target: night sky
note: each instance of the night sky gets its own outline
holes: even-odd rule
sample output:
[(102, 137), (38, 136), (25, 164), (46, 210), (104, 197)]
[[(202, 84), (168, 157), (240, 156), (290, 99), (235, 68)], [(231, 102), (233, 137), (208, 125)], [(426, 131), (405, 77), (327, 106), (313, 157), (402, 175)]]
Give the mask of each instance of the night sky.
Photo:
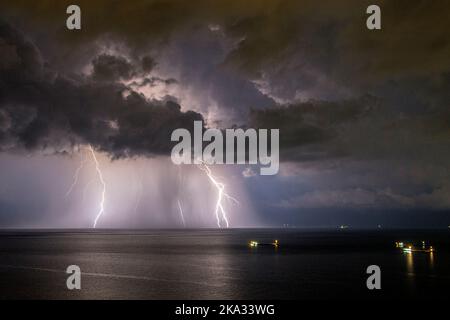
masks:
[[(184, 227), (180, 222), (178, 200), (183, 205), (186, 227), (216, 227), (214, 209), (217, 192), (203, 173), (194, 166), (174, 166), (170, 159), (170, 133), (177, 128), (191, 128), (194, 120), (204, 120), (207, 128), (280, 128), (280, 173), (274, 176), (258, 176), (259, 168), (242, 165), (212, 166), (213, 170), (240, 204), (226, 202), (231, 227), (295, 225), (299, 227), (348, 225), (358, 227), (447, 227), (450, 223), (450, 7), (449, 1), (282, 1), (242, 0), (188, 1), (183, 0), (83, 1), (16, 1), (0, 3), (0, 228), (90, 228), (98, 210), (101, 188), (88, 146), (94, 147), (106, 185), (105, 210), (98, 226), (104, 228)], [(66, 6), (76, 3), (82, 8), (82, 30), (69, 31), (66, 27)], [(366, 7), (375, 2), (382, 9), (382, 29), (373, 31), (366, 29)], [(80, 175), (71, 189), (77, 171)]]

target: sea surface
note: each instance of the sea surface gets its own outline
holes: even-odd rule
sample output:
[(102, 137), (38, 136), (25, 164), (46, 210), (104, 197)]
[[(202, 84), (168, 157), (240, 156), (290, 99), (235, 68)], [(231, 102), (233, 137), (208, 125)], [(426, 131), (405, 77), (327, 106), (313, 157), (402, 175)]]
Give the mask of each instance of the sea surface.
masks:
[[(13, 230), (0, 230), (0, 299), (336, 299), (450, 299), (450, 230), (386, 230), (370, 231), (358, 230), (282, 229), (229, 229), (225, 230), (195, 229), (189, 230)], [(436, 250), (433, 254), (419, 252), (410, 254), (404, 253), (395, 248), (395, 241), (410, 241), (429, 241)], [(81, 290), (68, 290), (66, 286), (66, 269), (70, 264), (81, 267)], [(366, 286), (366, 268), (370, 265), (378, 265), (381, 269), (381, 290), (368, 290)], [(251, 239), (265, 245), (254, 248), (247, 246)], [(276, 238), (280, 244), (278, 248), (270, 245)]]

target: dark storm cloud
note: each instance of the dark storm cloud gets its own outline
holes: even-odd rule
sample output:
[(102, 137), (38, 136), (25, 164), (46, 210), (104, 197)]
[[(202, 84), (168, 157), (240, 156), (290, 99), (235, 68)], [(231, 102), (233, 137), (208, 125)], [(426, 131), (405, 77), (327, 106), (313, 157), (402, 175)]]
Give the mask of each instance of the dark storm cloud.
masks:
[(358, 122), (371, 117), (381, 111), (380, 102), (372, 96), (365, 96), (357, 99), (334, 102), (326, 101), (314, 101), (280, 106), (263, 110), (253, 110), (250, 116), (250, 125), (259, 128), (280, 128), (280, 138), (281, 158), (287, 161), (295, 160), (300, 161), (321, 160), (332, 158), (347, 157), (355, 153), (359, 146), (353, 145), (349, 148), (344, 148), (340, 143), (345, 128), (354, 126)]
[(161, 61), (160, 65), (176, 74), (180, 90), (187, 93), (189, 107), (206, 114), (216, 113), (208, 125), (224, 127), (237, 123), (242, 124), (246, 119), (250, 108), (267, 107), (275, 103), (272, 99), (260, 92), (251, 81), (240, 73), (229, 69), (221, 65), (232, 44), (217, 31), (212, 32), (208, 27), (190, 29), (174, 36), (167, 48), (163, 49), (160, 55)]
[[(89, 143), (107, 152), (116, 157), (140, 154), (146, 155), (158, 153), (167, 153), (170, 149), (170, 134), (176, 128), (184, 127), (191, 128), (194, 120), (202, 120), (201, 115), (193, 112), (181, 112), (179, 105), (173, 102), (150, 101), (127, 87), (116, 82), (92, 81), (88, 78), (68, 77), (53, 71), (44, 63), (38, 49), (22, 33), (5, 23), (0, 23), (0, 61), (4, 56), (11, 57), (8, 63), (3, 65), (0, 75), (0, 138), (2, 150), (23, 147), (29, 149), (42, 149), (47, 148), (55, 151), (79, 143)], [(101, 56), (94, 59), (94, 79), (114, 79), (128, 76), (133, 68), (119, 57)]]
[[(288, 158), (339, 156), (369, 157), (410, 155), (415, 152), (420, 157), (421, 148), (431, 143), (436, 150), (448, 135), (448, 84), (450, 47), (448, 34), (450, 20), (446, 18), (448, 6), (445, 1), (378, 1), (382, 11), (382, 30), (374, 32), (365, 29), (365, 10), (370, 1), (350, 1), (344, 5), (331, 1), (207, 1), (188, 2), (177, 0), (154, 1), (136, 0), (126, 5), (127, 10), (120, 10), (123, 4), (106, 1), (80, 1), (84, 26), (81, 32), (68, 32), (64, 28), (64, 13), (68, 2), (61, 1), (54, 4), (17, 1), (4, 6), (4, 14), (14, 20), (19, 20), (26, 29), (42, 41), (42, 51), (47, 53), (50, 41), (55, 52), (51, 57), (59, 56), (79, 67), (89, 54), (95, 41), (106, 38), (129, 48), (129, 58), (104, 53), (93, 60), (93, 80), (111, 80), (110, 84), (97, 84), (77, 81), (74, 90), (89, 91), (89, 86), (99, 86), (112, 93), (126, 89), (113, 81), (129, 79), (137, 73), (150, 73), (158, 62), (148, 55), (147, 48), (158, 49), (181, 37), (185, 41), (169, 47), (173, 53), (159, 58), (169, 60), (168, 64), (179, 62), (180, 79), (172, 81), (148, 75), (130, 84), (136, 88), (146, 85), (178, 83), (199, 89), (195, 93), (201, 105), (210, 106), (209, 96), (229, 113), (234, 109), (243, 110), (276, 105), (270, 97), (287, 106), (252, 114), (250, 121), (261, 127), (268, 126), (282, 128), (281, 143), (289, 152)], [(23, 64), (22, 71), (39, 77), (48, 72), (38, 52), (34, 63)], [(9, 44), (0, 43), (3, 58), (0, 67), (5, 68), (17, 63), (18, 56)], [(211, 33), (219, 33), (229, 40), (226, 51), (211, 39)], [(381, 100), (375, 111), (371, 101), (361, 102), (357, 97), (369, 93)], [(34, 123), (30, 127), (30, 133), (40, 133), (40, 126)], [(52, 74), (54, 83), (63, 82), (64, 76)], [(50, 60), (63, 69), (67, 67), (57, 58)], [(47, 31), (45, 36), (35, 31), (36, 25)], [(236, 112), (238, 119), (245, 119), (246, 112)], [(250, 80), (254, 80), (263, 94), (258, 93)], [(109, 133), (116, 126), (112, 123), (106, 126)], [(210, 32), (200, 32), (203, 27), (209, 26)], [(200, 89), (208, 92), (202, 96), (198, 93)], [(295, 100), (312, 101), (297, 104)], [(11, 117), (5, 113), (2, 122)], [(135, 99), (133, 94), (123, 100)]]
[[(357, 86), (384, 81), (387, 77), (400, 78), (404, 76), (415, 76), (436, 74), (449, 69), (450, 42), (449, 37), (450, 22), (446, 19), (449, 4), (444, 1), (377, 1), (382, 10), (382, 30), (375, 32), (369, 31), (365, 26), (365, 10), (371, 1), (347, 1), (345, 5), (334, 1), (280, 1), (273, 3), (267, 13), (244, 14), (233, 24), (227, 24), (229, 32), (242, 40), (234, 51), (227, 57), (229, 62), (257, 77), (264, 71), (277, 73), (278, 76), (302, 71), (303, 78), (305, 73), (314, 76), (314, 72), (320, 72), (307, 82), (319, 81), (319, 76), (324, 76), (343, 85)], [(284, 64), (278, 64), (276, 60), (282, 60)]]
[(140, 81), (134, 81), (129, 85), (131, 86), (142, 87), (149, 86), (153, 87), (159, 84), (170, 85), (177, 84), (178, 82), (176, 79), (172, 78), (167, 79), (163, 79), (158, 77), (152, 77), (148, 78), (144, 78)]
[[(351, 0), (344, 4), (334, 1), (272, 1), (250, 0), (245, 2), (229, 0), (187, 2), (180, 0), (136, 0), (126, 4), (102, 0), (93, 2), (80, 0), (78, 4), (82, 7), (83, 27), (82, 32), (68, 32), (64, 27), (64, 13), (69, 1), (31, 3), (18, 0), (1, 8), (5, 15), (18, 20), (43, 43), (45, 54), (59, 68), (79, 68), (82, 60), (91, 55), (99, 38), (126, 44), (134, 58), (141, 61), (143, 70), (151, 70), (157, 63), (151, 58), (142, 58), (149, 48), (158, 49), (168, 44), (180, 34), (187, 39), (188, 44), (178, 48), (182, 57), (183, 84), (211, 88), (210, 94), (224, 109), (243, 109), (271, 104), (266, 94), (281, 103), (313, 99), (340, 100), (371, 93), (378, 96), (377, 88), (385, 86), (388, 81), (403, 81), (409, 78), (434, 77), (449, 69), (450, 46), (448, 33), (450, 22), (447, 18), (448, 4), (444, 1), (377, 1), (382, 9), (382, 31), (370, 31), (365, 27), (366, 9), (370, 1)], [(205, 40), (206, 35), (197, 31), (208, 26), (232, 41), (222, 56), (213, 53)], [(248, 80), (256, 80), (265, 95), (255, 95), (253, 86)], [(192, 71), (198, 60), (212, 66)], [(221, 64), (238, 72), (216, 68)], [(245, 114), (237, 111), (238, 118)], [(41, 28), (47, 32), (35, 32)]]
[[(118, 56), (109, 54), (101, 53), (92, 60), (92, 65), (93, 69), (91, 75), (94, 81), (108, 81), (117, 82), (123, 80), (128, 80), (137, 76), (144, 77), (151, 73), (151, 72), (157, 64), (151, 56), (145, 56), (139, 61), (135, 61), (133, 62), (122, 56)], [(139, 85), (141, 86), (152, 85), (158, 82), (169, 85), (178, 82), (174, 79), (163, 79), (156, 77), (146, 77)]]
[(92, 76), (94, 80), (105, 81), (110, 81), (127, 80), (131, 78), (136, 72), (132, 64), (123, 57), (118, 57), (111, 55), (105, 54), (101, 54), (94, 59), (92, 63), (93, 67), (93, 71)]
[[(250, 125), (259, 128), (280, 128), (280, 145), (283, 159), (305, 161), (338, 158), (349, 158), (367, 161), (371, 160), (386, 159), (413, 161), (431, 161), (435, 163), (444, 163), (450, 156), (450, 114), (447, 103), (442, 101), (435, 103), (428, 102), (423, 106), (424, 110), (409, 111), (395, 105), (395, 101), (384, 100), (367, 95), (357, 99), (345, 100), (332, 102), (328, 101), (312, 101), (261, 110), (254, 110), (251, 114)], [(436, 89), (443, 90), (449, 89), (447, 76)]]
[(281, 147), (286, 149), (315, 144), (324, 144), (335, 138), (339, 128), (343, 124), (355, 121), (360, 117), (369, 112), (376, 104), (374, 97), (366, 97), (358, 100), (353, 100), (336, 102), (318, 101), (314, 101), (270, 108), (263, 110), (253, 110), (250, 116), (251, 120), (251, 125), (260, 128), (279, 128), (282, 133), (280, 143)]
[(450, 22), (447, 18), (448, 6), (447, 1), (378, 1), (383, 13), (383, 29), (377, 33), (365, 29), (365, 9), (373, 2), (356, 0), (348, 1), (344, 5), (335, 1), (271, 1), (251, 0), (247, 1), (229, 0), (187, 2), (182, 0), (137, 0), (126, 4), (127, 10), (122, 10), (123, 2), (79, 0), (78, 4), (82, 8), (84, 28), (82, 32), (76, 33), (65, 32), (62, 14), (71, 1), (39, 2), (31, 3), (25, 0), (18, 0), (2, 6), (2, 11), (11, 16), (20, 15), (29, 19), (31, 24), (38, 23), (42, 26), (47, 25), (54, 34), (74, 45), (89, 41), (105, 34), (114, 35), (136, 47), (146, 46), (149, 39), (166, 39), (188, 25), (215, 24), (224, 27), (227, 34), (241, 41), (227, 60), (255, 74), (278, 59), (301, 54), (309, 63), (324, 62), (325, 58), (335, 57), (326, 65), (331, 73), (347, 70), (364, 78), (391, 75), (400, 73), (427, 74), (450, 66), (448, 59), (450, 49), (448, 35)]
[(150, 56), (145, 56), (141, 59), (142, 67), (143, 71), (147, 73), (151, 72), (157, 64), (155, 60)]
[(449, 210), (450, 174), (448, 163), (450, 156), (450, 113), (447, 100), (442, 99), (449, 89), (449, 75), (444, 75), (436, 81), (423, 81), (421, 88), (412, 94), (411, 87), (399, 91), (405, 95), (389, 97), (382, 99), (370, 96), (344, 101), (313, 101), (278, 107), (252, 113), (252, 125), (259, 127), (280, 128), (280, 158), (284, 161), (292, 161), (289, 166), (285, 164), (281, 166), (282, 181), (294, 184), (283, 190), (280, 196), (283, 200), (274, 203), (277, 208), (287, 208), (291, 210), (318, 208), (337, 208), (341, 207), (360, 209), (376, 208), (407, 209), (424, 209)]

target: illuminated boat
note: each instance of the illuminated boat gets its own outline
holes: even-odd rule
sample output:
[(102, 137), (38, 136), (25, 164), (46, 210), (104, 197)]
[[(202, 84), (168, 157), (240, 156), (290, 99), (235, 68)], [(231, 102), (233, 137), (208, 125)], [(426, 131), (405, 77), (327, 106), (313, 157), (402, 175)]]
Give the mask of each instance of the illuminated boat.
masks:
[(396, 248), (400, 249), (401, 251), (405, 253), (420, 252), (431, 253), (435, 251), (436, 250), (432, 247), (434, 246), (429, 245), (424, 241), (419, 242), (421, 243), (407, 242), (396, 242)]
[(251, 247), (254, 248), (260, 246), (274, 246), (276, 249), (279, 245), (279, 241), (275, 239), (273, 243), (260, 243), (256, 241), (253, 240), (248, 243), (250, 248)]

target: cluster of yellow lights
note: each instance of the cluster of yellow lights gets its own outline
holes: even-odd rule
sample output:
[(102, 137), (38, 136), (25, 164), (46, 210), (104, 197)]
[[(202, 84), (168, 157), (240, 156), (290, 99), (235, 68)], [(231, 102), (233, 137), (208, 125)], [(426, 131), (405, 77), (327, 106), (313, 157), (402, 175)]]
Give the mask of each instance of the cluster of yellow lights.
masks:
[(410, 245), (408, 248), (403, 248), (403, 252), (408, 253), (412, 253), (412, 249)]
[(249, 244), (250, 247), (257, 247), (258, 246), (258, 242), (256, 241), (250, 241)]
[(404, 247), (404, 243), (402, 242), (396, 242), (396, 247), (399, 248), (403, 248)]
[(415, 251), (418, 252), (430, 252), (430, 253), (434, 252), (434, 250), (433, 246), (426, 247), (426, 243), (425, 241), (421, 241), (422, 245), (421, 248), (415, 247), (414, 248), (412, 244), (406, 244), (402, 242), (397, 242), (395, 243), (397, 248), (401, 248), (404, 253), (411, 253)]
[[(249, 247), (258, 247), (259, 243), (256, 241), (253, 240), (249, 242)], [(279, 246), (279, 242), (278, 240), (274, 240), (274, 242), (270, 244), (273, 245), (274, 247), (278, 247)]]

